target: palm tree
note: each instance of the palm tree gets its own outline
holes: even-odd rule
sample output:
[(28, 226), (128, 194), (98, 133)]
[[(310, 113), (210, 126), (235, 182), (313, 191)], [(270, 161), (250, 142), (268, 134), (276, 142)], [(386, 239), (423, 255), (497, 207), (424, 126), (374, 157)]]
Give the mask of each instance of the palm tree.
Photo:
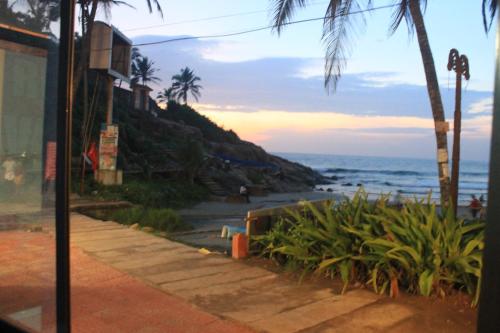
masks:
[(164, 88), (163, 91), (160, 91), (157, 96), (158, 101), (161, 103), (167, 103), (170, 101), (174, 100), (175, 98), (172, 87), (168, 88)]
[[(410, 34), (416, 31), (425, 73), (427, 88), (434, 120), (436, 140), (438, 155), (438, 169), (441, 197), (442, 202), (448, 203), (450, 187), (447, 138), (443, 106), (433, 58), (422, 14), (421, 8), (426, 6), (427, 0), (399, 0), (395, 7), (390, 31), (394, 33), (405, 19)], [(335, 89), (346, 63), (348, 53), (347, 42), (351, 40), (349, 32), (354, 26), (354, 20), (361, 16), (364, 22), (362, 15), (350, 15), (354, 12), (359, 12), (361, 8), (356, 0), (330, 0), (325, 13), (323, 24), (323, 34), (322, 38), (326, 45), (325, 68), (325, 87)], [(274, 13), (273, 24), (277, 32), (281, 33), (282, 29), (291, 19), (297, 7), (306, 7), (309, 3), (305, 0), (274, 0)], [(373, 0), (366, 0), (368, 8), (372, 5)], [(495, 3), (495, 0), (488, 0)]]
[(143, 85), (147, 85), (148, 82), (157, 83), (161, 81), (161, 79), (153, 75), (159, 70), (154, 67), (154, 61), (150, 61), (147, 57), (138, 57), (134, 62), (132, 66), (132, 84), (138, 84), (139, 82)]
[(202, 86), (195, 83), (202, 80), (197, 76), (195, 76), (193, 71), (187, 67), (181, 70), (181, 73), (173, 76), (171, 81), (174, 81), (172, 85), (173, 95), (178, 101), (181, 100), (187, 105), (187, 101), (188, 93), (192, 93), (191, 94), (197, 102), (201, 95), (200, 90)]

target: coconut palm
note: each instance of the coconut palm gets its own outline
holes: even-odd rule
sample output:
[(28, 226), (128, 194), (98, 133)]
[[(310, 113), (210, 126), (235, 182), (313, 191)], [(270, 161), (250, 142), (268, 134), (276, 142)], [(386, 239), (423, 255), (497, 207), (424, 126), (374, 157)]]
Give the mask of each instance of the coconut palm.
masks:
[(159, 70), (154, 67), (154, 61), (148, 59), (148, 57), (137, 57), (132, 66), (132, 84), (139, 84), (146, 85), (150, 82), (153, 83), (157, 83), (161, 81), (161, 79), (153, 75)]
[(187, 104), (188, 93), (190, 93), (195, 99), (197, 102), (201, 95), (200, 90), (202, 86), (195, 83), (202, 80), (197, 76), (195, 76), (193, 71), (187, 67), (181, 70), (181, 73), (173, 76), (172, 79), (173, 83), (172, 85), (173, 95), (178, 101), (181, 100), (186, 104)]
[[(395, 3), (392, 23), (390, 27), (391, 34), (397, 30), (404, 19), (411, 35), (415, 30), (417, 36), (424, 68), (427, 84), (427, 88), (434, 120), (438, 156), (438, 168), (441, 196), (442, 200), (447, 203), (449, 199), (449, 187), (450, 181), (449, 176), (448, 153), (446, 127), (444, 123), (445, 117), (440, 91), (433, 58), (421, 9), (426, 7), (427, 0), (399, 0)], [(349, 53), (348, 42), (352, 41), (351, 31), (356, 27), (355, 23), (365, 23), (362, 14), (350, 15), (363, 9), (356, 0), (330, 0), (327, 7), (323, 23), (323, 40), (326, 45), (325, 68), (325, 87), (335, 89), (338, 81), (346, 64), (346, 60)], [(273, 24), (277, 32), (281, 33), (283, 28), (291, 19), (297, 7), (305, 7), (310, 3), (305, 0), (272, 0), (274, 4), (274, 13)], [(365, 3), (368, 9), (372, 5), (373, 0), (366, 0)], [(494, 0), (483, 0), (494, 2)]]
[(158, 102), (163, 103), (167, 103), (175, 99), (173, 89), (172, 87), (168, 88), (165, 88), (161, 91), (159, 92), (157, 96)]

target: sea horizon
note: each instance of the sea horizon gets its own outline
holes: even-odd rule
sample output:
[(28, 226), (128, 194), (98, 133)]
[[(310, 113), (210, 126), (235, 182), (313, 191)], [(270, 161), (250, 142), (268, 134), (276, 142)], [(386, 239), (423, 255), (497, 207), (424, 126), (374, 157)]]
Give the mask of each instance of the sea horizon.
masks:
[[(310, 155), (327, 156), (355, 157), (370, 158), (395, 158), (415, 160), (436, 161), (436, 159), (432, 157), (425, 157), (403, 156), (398, 156), (376, 155), (370, 155), (348, 154), (327, 153), (305, 152), (289, 152), (271, 151), (265, 150), (270, 154), (278, 156), (289, 154), (293, 155), (294, 154)], [(486, 161), (482, 159), (462, 159), (461, 157), (460, 162), (474, 162), (489, 163), (489, 157)], [(449, 162), (451, 167), (452, 161), (450, 156)], [(451, 150), (449, 152), (451, 155)]]
[[(276, 155), (312, 168), (330, 180), (330, 184), (318, 184), (315, 190), (324, 191), (331, 191), (352, 197), (362, 186), (372, 199), (382, 194), (398, 195), (404, 198), (416, 198), (421, 199), (427, 197), (431, 191), (432, 201), (439, 201), (439, 187), (436, 164), (436, 160), (420, 158), (369, 156), (325, 154), (311, 153), (272, 153)], [(488, 161), (462, 160), (460, 164), (459, 193), (459, 205), (467, 205), (470, 201), (471, 195), (482, 196), (487, 201), (488, 173)]]

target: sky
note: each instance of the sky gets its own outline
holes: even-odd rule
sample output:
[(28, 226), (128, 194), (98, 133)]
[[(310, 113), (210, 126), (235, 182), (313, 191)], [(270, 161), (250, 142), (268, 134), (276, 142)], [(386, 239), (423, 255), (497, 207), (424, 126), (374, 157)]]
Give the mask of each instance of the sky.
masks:
[[(162, 82), (153, 87), (157, 90), (171, 86), (171, 77), (187, 65), (202, 79), (202, 98), (197, 102), (191, 100), (190, 105), (225, 128), (235, 130), (243, 139), (255, 142), (271, 152), (295, 152), (428, 158), (435, 158), (435, 140), (432, 117), (425, 84), (425, 76), (416, 37), (409, 37), (406, 25), (402, 24), (395, 34), (388, 34), (393, 9), (380, 9), (364, 15), (365, 28), (356, 29), (352, 42), (346, 68), (335, 93), (328, 93), (323, 86), (324, 45), (321, 40), (322, 22), (316, 21), (288, 26), (281, 35), (269, 30), (231, 37), (198, 39), (140, 47), (140, 52), (154, 61)], [(452, 47), (469, 56), (471, 79), (463, 84), (462, 159), (487, 160), (489, 155), (495, 51), (495, 30), (486, 35), (482, 26), (481, 1), (461, 0), (429, 1), (424, 17), (434, 58), (447, 120), (453, 122), (455, 74), (447, 71), (448, 53)], [(161, 0), (164, 16), (147, 12), (146, 0), (128, 1), (136, 7), (118, 6), (113, 8), (109, 17), (101, 15), (101, 19), (109, 21), (137, 43), (152, 42), (184, 36), (201, 36), (230, 33), (268, 26), (271, 21), (271, 0)], [(327, 4), (325, 0), (313, 0), (308, 8), (297, 11), (294, 20), (323, 17)], [(387, 0), (374, 0), (374, 8), (394, 3)], [(450, 152), (453, 138), (449, 135)]]

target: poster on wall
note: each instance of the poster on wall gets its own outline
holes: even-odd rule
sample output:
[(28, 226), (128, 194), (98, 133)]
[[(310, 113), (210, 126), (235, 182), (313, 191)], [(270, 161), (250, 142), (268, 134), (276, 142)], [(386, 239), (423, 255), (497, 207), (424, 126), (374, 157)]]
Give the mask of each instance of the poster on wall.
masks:
[(100, 138), (99, 157), (99, 170), (116, 170), (116, 164), (118, 149), (118, 125), (114, 124), (110, 125), (103, 124), (101, 128)]

